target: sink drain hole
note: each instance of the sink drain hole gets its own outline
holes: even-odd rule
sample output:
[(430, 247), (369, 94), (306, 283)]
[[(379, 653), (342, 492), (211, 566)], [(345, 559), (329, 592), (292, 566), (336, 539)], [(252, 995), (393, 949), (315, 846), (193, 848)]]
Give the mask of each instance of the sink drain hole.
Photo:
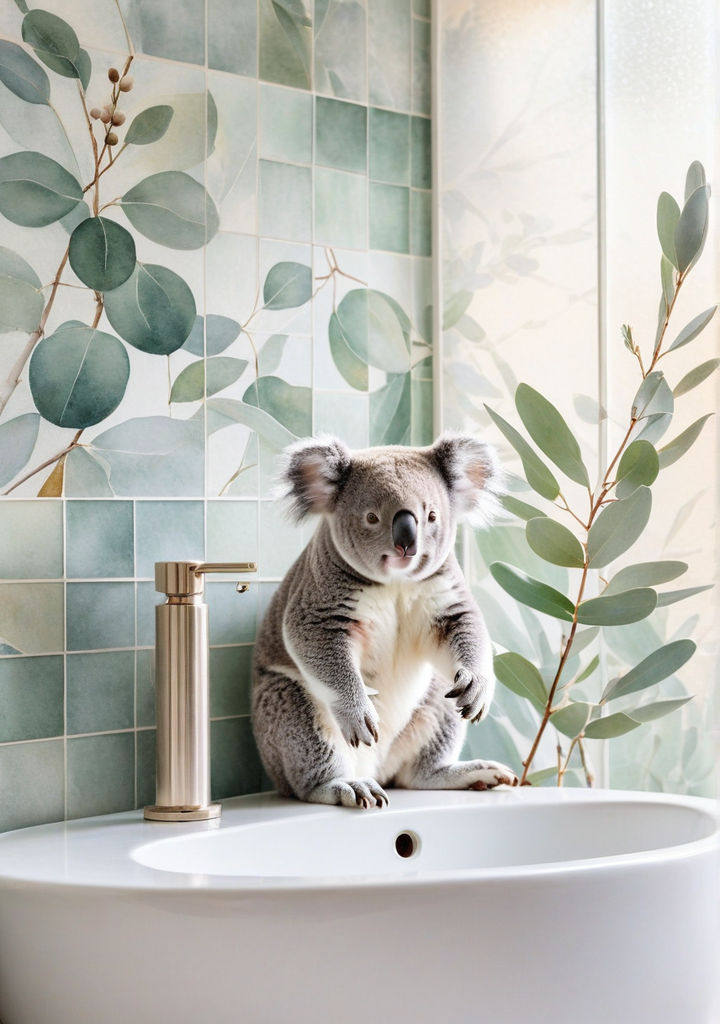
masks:
[(420, 838), (414, 833), (409, 831), (405, 831), (398, 834), (395, 840), (395, 850), (400, 857), (406, 859), (412, 857), (418, 853), (420, 849)]

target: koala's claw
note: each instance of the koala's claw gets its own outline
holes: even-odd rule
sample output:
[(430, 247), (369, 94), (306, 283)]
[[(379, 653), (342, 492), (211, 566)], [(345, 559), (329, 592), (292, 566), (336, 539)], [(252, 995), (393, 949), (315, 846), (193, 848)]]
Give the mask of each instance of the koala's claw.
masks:
[(365, 707), (334, 707), (334, 713), (343, 736), (350, 746), (357, 748), (361, 742), (369, 747), (379, 740), (377, 715), (371, 704), (367, 703)]
[(458, 711), (463, 719), (477, 722), (485, 715), (487, 708), (484, 699), (487, 689), (485, 680), (475, 675), (466, 669), (462, 668), (455, 673), (453, 688), (445, 694), (446, 698), (455, 699)]

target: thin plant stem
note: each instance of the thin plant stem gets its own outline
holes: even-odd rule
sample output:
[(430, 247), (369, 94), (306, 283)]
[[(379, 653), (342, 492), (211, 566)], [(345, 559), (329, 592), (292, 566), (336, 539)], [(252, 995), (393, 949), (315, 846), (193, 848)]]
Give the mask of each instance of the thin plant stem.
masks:
[(24, 476), (10, 487), (2, 493), (7, 495), (38, 473), (59, 461), (77, 446), (78, 442), (83, 431), (81, 428), (77, 433), (69, 445), (55, 455), (48, 459)]

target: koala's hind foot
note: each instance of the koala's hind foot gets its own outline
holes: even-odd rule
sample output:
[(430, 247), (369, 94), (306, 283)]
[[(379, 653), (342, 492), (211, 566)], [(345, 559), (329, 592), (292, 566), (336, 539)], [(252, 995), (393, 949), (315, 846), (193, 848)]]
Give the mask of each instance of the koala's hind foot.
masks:
[(358, 780), (346, 778), (335, 778), (317, 786), (306, 795), (305, 799), (309, 802), (332, 804), (367, 809), (374, 807), (381, 807), (388, 804), (388, 798), (385, 792), (373, 778), (367, 778)]
[(427, 773), (419, 772), (409, 781), (408, 788), (429, 789), (463, 789), (486, 790), (501, 785), (517, 786), (519, 781), (516, 774), (509, 767), (497, 762), (476, 760), (440, 766)]

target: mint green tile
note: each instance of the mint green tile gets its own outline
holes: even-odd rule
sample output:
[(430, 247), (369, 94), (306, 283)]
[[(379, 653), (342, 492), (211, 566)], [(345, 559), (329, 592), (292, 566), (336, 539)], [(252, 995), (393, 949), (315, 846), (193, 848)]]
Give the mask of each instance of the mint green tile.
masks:
[(372, 105), (407, 111), (411, 109), (411, 23), (410, 0), (368, 0), (368, 72), (369, 98)]
[(261, 235), (292, 241), (309, 241), (311, 237), (312, 213), (312, 173), (310, 168), (266, 160), (259, 160), (259, 229)]
[(135, 807), (139, 807), (156, 805), (156, 729), (143, 729), (136, 732), (136, 787), (137, 795)]
[(7, 500), (0, 504), (0, 579), (54, 579), (63, 576), (63, 541), (62, 502), (51, 499)]
[(250, 691), (252, 655), (253, 649), (251, 645), (240, 646), (213, 647), (210, 651), (210, 713), (213, 718), (250, 714)]
[(367, 108), (360, 105), (322, 97), (315, 97), (315, 160), (317, 164), (333, 167), (339, 169), (364, 173), (367, 169)]
[(273, 502), (261, 502), (260, 515), (260, 562), (263, 576), (282, 577), (301, 552), (305, 543), (301, 528), (290, 523), (279, 503)]
[(163, 595), (156, 591), (154, 582), (138, 582), (136, 586), (136, 643), (138, 647), (147, 647), (155, 644), (155, 607), (165, 601)]
[(432, 380), (412, 380), (411, 391), (411, 399), (412, 403), (411, 414), (412, 418), (411, 431), (411, 444), (422, 446), (431, 444), (434, 436), (433, 425), (433, 389)]
[(431, 142), (431, 122), (428, 118), (413, 116), (411, 120), (411, 184), (415, 187), (423, 189), (430, 189), (432, 185)]
[(87, 816), (111, 813), (132, 809), (135, 803), (135, 745), (133, 732), (125, 732), (78, 738), (72, 738), (67, 741), (67, 813), (69, 819)]
[(412, 189), (410, 193), (410, 250), (413, 255), (429, 257), (432, 251), (431, 193), (427, 191), (421, 191)]
[(262, 769), (253, 734), (249, 717), (240, 717), (211, 722), (211, 752), (212, 798), (216, 800), (261, 791)]
[(363, 176), (318, 167), (315, 171), (315, 234), (314, 239), (315, 243), (361, 249), (367, 248), (367, 179)]
[(207, 0), (208, 67), (251, 77), (257, 76), (257, 7), (256, 0)]
[(104, 577), (132, 577), (134, 572), (133, 509), (132, 501), (92, 501), (70, 500), (66, 503), (66, 524), (67, 576), (71, 578)]
[(179, 61), (200, 64), (205, 63), (205, 0), (152, 0), (152, 3), (137, 4), (134, 9), (140, 30), (134, 34), (135, 45), (144, 53)]
[(339, 437), (352, 448), (361, 448), (369, 445), (369, 400), (367, 394), (347, 392), (324, 392), (314, 391), (315, 411), (314, 427), (317, 434), (327, 433)]
[(136, 668), (135, 726), (140, 727), (155, 726), (156, 693), (155, 684), (155, 650), (139, 650), (135, 652)]
[(409, 184), (410, 174), (410, 119), (408, 115), (375, 108), (369, 110), (369, 171), (371, 179), (398, 184)]
[(413, 70), (412, 93), (412, 108), (414, 112), (430, 115), (431, 109), (431, 29), (429, 21), (413, 18)]
[(422, 17), (429, 19), (431, 16), (431, 0), (413, 0), (413, 14)]
[(257, 502), (250, 500), (240, 500), (225, 499), (207, 501), (207, 560), (211, 562), (248, 562), (257, 561), (258, 549), (258, 509)]
[(154, 565), (155, 561), (202, 560), (204, 556), (204, 511), (203, 502), (189, 500), (185, 501), (137, 501), (135, 507), (135, 526), (136, 568), (137, 576), (154, 579)]
[(216, 645), (246, 643), (251, 642), (255, 639), (257, 625), (258, 583), (250, 583), (248, 591), (242, 594), (237, 592), (235, 582), (221, 583), (210, 581), (206, 587), (206, 599), (209, 611), (209, 629), (210, 643)]
[(259, 77), (264, 80), (304, 89), (311, 89), (311, 64), (312, 38), (311, 13), (307, 0), (294, 0), (293, 4), (285, 3), (281, 5), (271, 0), (259, 0)]
[(90, 654), (68, 654), (66, 666), (67, 680), (67, 733), (71, 734), (118, 730), (134, 727), (135, 653), (130, 651)]
[(17, 583), (0, 584), (0, 645), (5, 653), (39, 654), (60, 652), (64, 651), (64, 589), (62, 583)]
[(38, 742), (12, 744), (0, 746), (0, 831), (62, 820), (64, 816), (65, 795), (64, 740), (47, 740)]
[(261, 157), (293, 163), (310, 163), (312, 159), (312, 132), (313, 118), (312, 97), (306, 93), (269, 84), (261, 84), (259, 99), (259, 153)]
[(63, 735), (63, 710), (64, 676), (63, 660), (61, 656), (10, 658), (0, 659), (0, 742), (27, 740)]
[(315, 91), (347, 99), (352, 99), (365, 102), (367, 93), (367, 15), (365, 2), (348, 2), (344, 0), (315, 0), (314, 11), (314, 57)]
[(105, 649), (135, 647), (135, 592), (133, 583), (100, 582), (96, 583), (68, 583), (67, 588), (67, 650), (72, 651), (85, 651)]
[(409, 225), (409, 189), (404, 187), (380, 184), (370, 182), (370, 248), (408, 254), (410, 248)]

